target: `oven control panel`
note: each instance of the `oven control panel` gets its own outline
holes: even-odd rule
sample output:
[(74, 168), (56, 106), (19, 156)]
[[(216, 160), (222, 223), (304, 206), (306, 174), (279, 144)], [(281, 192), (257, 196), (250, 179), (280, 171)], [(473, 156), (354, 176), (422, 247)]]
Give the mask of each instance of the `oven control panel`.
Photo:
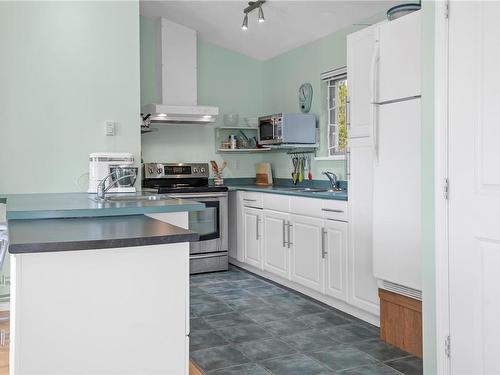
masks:
[(209, 170), (208, 163), (144, 163), (143, 168), (144, 169), (143, 178), (149, 179), (150, 178), (209, 178)]

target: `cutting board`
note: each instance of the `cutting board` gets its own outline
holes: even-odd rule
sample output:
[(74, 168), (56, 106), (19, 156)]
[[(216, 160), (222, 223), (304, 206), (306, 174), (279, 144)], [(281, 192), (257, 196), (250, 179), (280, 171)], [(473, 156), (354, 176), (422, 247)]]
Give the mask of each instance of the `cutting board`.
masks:
[(273, 183), (272, 173), (271, 168), (271, 164), (269, 163), (258, 163), (255, 165), (256, 173), (256, 184), (260, 186), (271, 186)]

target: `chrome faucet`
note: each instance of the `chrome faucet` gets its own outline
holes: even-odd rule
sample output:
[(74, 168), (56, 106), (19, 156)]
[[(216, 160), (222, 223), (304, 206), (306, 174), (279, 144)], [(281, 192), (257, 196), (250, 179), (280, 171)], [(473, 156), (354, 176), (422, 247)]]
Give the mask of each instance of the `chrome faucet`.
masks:
[(122, 176), (114, 180), (106, 187), (105, 184), (108, 178), (116, 174), (116, 171), (113, 171), (106, 176), (101, 180), (97, 186), (97, 197), (104, 200), (107, 191), (114, 186), (120, 181), (127, 178), (134, 179), (136, 178), (136, 174), (134, 173), (128, 175)]
[(336, 175), (335, 173), (326, 171), (321, 174), (325, 175), (329, 179), (331, 186), (331, 191), (338, 191), (337, 182), (338, 180)]

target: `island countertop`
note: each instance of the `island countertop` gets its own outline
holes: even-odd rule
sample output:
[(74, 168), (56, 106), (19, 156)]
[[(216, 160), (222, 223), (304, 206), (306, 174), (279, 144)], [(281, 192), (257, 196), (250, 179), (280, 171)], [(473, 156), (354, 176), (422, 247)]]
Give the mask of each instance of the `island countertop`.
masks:
[(87, 250), (142, 246), (197, 241), (199, 237), (197, 233), (142, 215), (127, 216), (96, 217), (88, 218), (41, 219), (21, 220), (13, 220), (9, 222), (9, 250), (10, 254)]
[(50, 219), (63, 218), (117, 216), (136, 215), (151, 213), (198, 211), (205, 209), (205, 204), (190, 200), (172, 199), (128, 201), (96, 201), (95, 194), (79, 193), (48, 193), (44, 194), (13, 194), (0, 197), (0, 201), (5, 202), (7, 206), (6, 211), (6, 216), (7, 220), (30, 219)]

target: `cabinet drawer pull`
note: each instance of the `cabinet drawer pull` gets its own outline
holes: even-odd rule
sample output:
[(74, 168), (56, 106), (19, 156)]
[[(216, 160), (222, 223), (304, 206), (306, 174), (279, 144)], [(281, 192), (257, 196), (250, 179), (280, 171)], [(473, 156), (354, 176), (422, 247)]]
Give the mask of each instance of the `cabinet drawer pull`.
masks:
[(283, 237), (282, 239), (283, 245), (281, 246), (286, 247), (287, 242), (286, 241), (286, 229), (285, 231), (286, 223), (284, 219), (282, 222), (282, 233)]
[(254, 199), (248, 199), (244, 198), (243, 200), (249, 202), (255, 202), (258, 200)]
[(287, 247), (290, 248), (290, 245), (294, 243), (291, 242), (291, 226), (292, 226), (289, 221), (287, 224), (288, 229), (287, 230), (288, 234), (288, 238)]
[(258, 216), (256, 216), (256, 240), (259, 240), (260, 235), (259, 234), (259, 224), (260, 220)]
[(332, 209), (322, 208), (322, 211), (331, 212), (338, 213), (342, 213), (345, 211), (337, 209)]
[(322, 227), (321, 237), (321, 241), (322, 257), (324, 260), (327, 254), (325, 243), (325, 237), (327, 233), (327, 231), (323, 228)]
[(347, 223), (347, 221), (346, 220), (342, 220), (330, 218), (326, 218), (326, 220), (331, 221), (343, 223)]

